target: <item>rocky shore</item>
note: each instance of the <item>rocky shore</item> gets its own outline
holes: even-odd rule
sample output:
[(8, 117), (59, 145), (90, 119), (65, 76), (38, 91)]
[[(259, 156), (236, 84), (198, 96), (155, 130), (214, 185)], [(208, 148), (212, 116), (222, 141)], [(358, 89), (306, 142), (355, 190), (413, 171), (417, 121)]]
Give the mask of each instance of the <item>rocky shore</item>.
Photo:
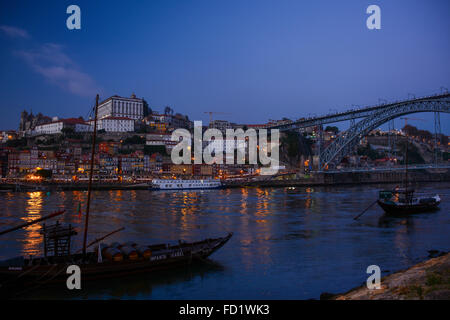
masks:
[(332, 297), (326, 297), (335, 300), (450, 300), (450, 253), (442, 253), (439, 257), (433, 258), (418, 264), (406, 270), (401, 271), (382, 278), (381, 283), (381, 289), (377, 290), (370, 290), (364, 285), (343, 294), (336, 295)]

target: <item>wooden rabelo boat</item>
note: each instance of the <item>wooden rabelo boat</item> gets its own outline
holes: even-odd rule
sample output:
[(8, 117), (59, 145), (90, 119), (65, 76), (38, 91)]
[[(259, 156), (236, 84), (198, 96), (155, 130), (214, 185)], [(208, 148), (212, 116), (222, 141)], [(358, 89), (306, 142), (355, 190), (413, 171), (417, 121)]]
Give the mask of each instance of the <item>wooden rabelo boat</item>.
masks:
[[(41, 233), (44, 238), (44, 255), (40, 257), (18, 257), (0, 262), (0, 297), (15, 297), (17, 292), (47, 284), (68, 281), (67, 269), (71, 264), (80, 267), (82, 282), (89, 280), (112, 277), (121, 277), (137, 273), (147, 272), (157, 269), (163, 269), (203, 260), (219, 249), (233, 236), (230, 232), (226, 236), (194, 242), (186, 242), (179, 240), (177, 244), (160, 244), (139, 246), (138, 244), (129, 242), (122, 244), (118, 243), (106, 244), (100, 241), (125, 228), (121, 228), (87, 244), (87, 236), (95, 145), (97, 126), (98, 94), (96, 98), (93, 139), (86, 210), (84, 232), (83, 249), (71, 254), (71, 237), (77, 234), (76, 230), (70, 225), (66, 227), (58, 223), (48, 226), (44, 224)], [(63, 210), (24, 224), (0, 232), (0, 236), (4, 234), (39, 222), (63, 214)], [(96, 245), (95, 250), (87, 252), (87, 248)]]
[(377, 201), (378, 205), (384, 210), (386, 214), (393, 215), (405, 215), (417, 213), (431, 212), (437, 210), (441, 201), (440, 195), (429, 195), (415, 196), (415, 189), (409, 188), (408, 171), (408, 141), (406, 141), (405, 160), (405, 169), (404, 188), (397, 187), (393, 190), (383, 190), (379, 192), (379, 197)]
[(428, 196), (414, 196), (414, 190), (395, 190), (384, 190), (379, 192), (379, 198), (377, 202), (382, 209), (388, 214), (393, 215), (401, 215), (434, 211), (438, 209), (441, 201), (440, 195)]
[(202, 261), (220, 248), (231, 238), (232, 234), (230, 233), (224, 237), (193, 242), (187, 242), (179, 241), (177, 245), (161, 244), (142, 246), (129, 243), (123, 244), (99, 245), (93, 252), (58, 255), (50, 255), (32, 258), (19, 257), (0, 262), (0, 296), (6, 297), (23, 290), (44, 285), (65, 282), (68, 276), (66, 270), (71, 265), (77, 265), (80, 269), (82, 282), (105, 278), (119, 277), (182, 265), (186, 265), (196, 262)]

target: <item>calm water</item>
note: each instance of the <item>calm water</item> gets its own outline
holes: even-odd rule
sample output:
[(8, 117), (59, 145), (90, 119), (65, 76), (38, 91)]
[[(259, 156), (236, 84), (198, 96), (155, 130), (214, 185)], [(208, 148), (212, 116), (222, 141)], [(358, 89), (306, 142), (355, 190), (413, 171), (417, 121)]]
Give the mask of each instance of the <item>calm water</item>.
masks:
[[(367, 278), (366, 267), (373, 264), (379, 265), (385, 274), (408, 267), (426, 258), (430, 249), (448, 251), (450, 246), (450, 182), (434, 185), (421, 185), (421, 190), (440, 194), (443, 200), (441, 210), (434, 213), (420, 214), (407, 218), (387, 218), (378, 206), (374, 206), (356, 222), (352, 219), (375, 199), (380, 186), (328, 187), (300, 188), (297, 193), (287, 193), (283, 188), (273, 189), (248, 188), (190, 192), (176, 191), (99, 191), (93, 193), (89, 238), (94, 239), (122, 226), (127, 229), (109, 238), (107, 242), (132, 240), (143, 244), (194, 240), (225, 235), (230, 230), (235, 234), (228, 244), (213, 255), (208, 263), (140, 276), (83, 285), (81, 292), (70, 292), (66, 289), (41, 290), (30, 296), (42, 298), (110, 298), (143, 299), (301, 299), (318, 298), (321, 292), (343, 292), (364, 282)], [(78, 217), (77, 208), (80, 201), (83, 209), (87, 192), (56, 192), (0, 193), (0, 229), (39, 217), (60, 208), (64, 208), (68, 211), (60, 220), (74, 225), (81, 231), (83, 219)], [(0, 246), (0, 260), (20, 255), (39, 254), (42, 249), (40, 226), (36, 225), (1, 237)], [(76, 247), (81, 247), (81, 232), (74, 243)]]

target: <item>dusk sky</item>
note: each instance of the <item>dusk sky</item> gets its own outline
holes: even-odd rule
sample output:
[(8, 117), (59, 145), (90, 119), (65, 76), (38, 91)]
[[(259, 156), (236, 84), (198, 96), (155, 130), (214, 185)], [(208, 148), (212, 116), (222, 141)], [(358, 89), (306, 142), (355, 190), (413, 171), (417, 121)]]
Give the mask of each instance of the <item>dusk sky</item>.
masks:
[[(129, 97), (133, 93), (146, 99), (153, 110), (162, 111), (167, 104), (177, 112), (189, 115), (191, 120), (202, 120), (207, 124), (209, 117), (204, 111), (227, 112), (212, 117), (239, 123), (261, 123), (284, 117), (297, 118), (328, 113), (330, 109), (342, 111), (360, 106), (377, 104), (379, 98), (391, 101), (407, 98), (409, 93), (418, 96), (439, 93), (442, 87), (450, 88), (450, 18), (450, 1), (402, 1), (365, 1), (357, 0), (335, 1), (246, 1), (75, 1), (0, 1), (0, 105), (1, 109), (0, 130), (18, 128), (20, 113), (24, 109), (50, 116), (69, 117), (87, 116), (98, 92), (102, 99), (115, 94)], [(81, 30), (68, 30), (66, 26), (66, 7), (76, 3), (81, 9)], [(366, 26), (366, 9), (371, 3), (381, 7), (381, 30), (368, 30)], [(417, 114), (426, 121), (410, 121), (413, 125), (431, 130), (434, 126), (432, 114)], [(449, 114), (441, 115), (442, 132), (449, 134), (450, 130)], [(401, 127), (401, 120), (396, 120), (396, 126)]]

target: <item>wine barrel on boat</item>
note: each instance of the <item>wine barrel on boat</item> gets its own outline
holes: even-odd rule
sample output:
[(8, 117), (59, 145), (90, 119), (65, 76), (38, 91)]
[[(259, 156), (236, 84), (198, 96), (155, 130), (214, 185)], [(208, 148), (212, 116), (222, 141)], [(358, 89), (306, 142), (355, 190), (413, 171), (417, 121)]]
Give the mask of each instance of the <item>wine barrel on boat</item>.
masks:
[(100, 244), (99, 246), (102, 253), (103, 255), (103, 251), (108, 248), (110, 247), (108, 245), (104, 243), (100, 243)]
[(114, 242), (110, 244), (109, 247), (116, 248), (118, 248), (122, 245), (118, 242)]
[(152, 254), (151, 249), (147, 246), (141, 246), (137, 248), (137, 252), (138, 252), (140, 256), (146, 259), (148, 259), (150, 258)]
[(127, 241), (129, 242), (125, 242), (125, 243), (121, 245), (124, 247), (131, 247), (135, 248), (137, 245), (136, 243), (132, 241)]
[(134, 248), (130, 246), (124, 246), (120, 248), (120, 252), (127, 258), (130, 260), (137, 260), (139, 256), (138, 253), (135, 248)]
[(118, 262), (123, 261), (123, 255), (121, 251), (121, 250), (118, 249), (113, 247), (109, 247), (102, 250), (102, 255), (107, 259), (111, 261)]
[(94, 251), (98, 256), (99, 252), (98, 253), (100, 247), (100, 251), (103, 257), (105, 254), (105, 250), (110, 247), (108, 245), (104, 243), (100, 243), (99, 246), (94, 249)]

